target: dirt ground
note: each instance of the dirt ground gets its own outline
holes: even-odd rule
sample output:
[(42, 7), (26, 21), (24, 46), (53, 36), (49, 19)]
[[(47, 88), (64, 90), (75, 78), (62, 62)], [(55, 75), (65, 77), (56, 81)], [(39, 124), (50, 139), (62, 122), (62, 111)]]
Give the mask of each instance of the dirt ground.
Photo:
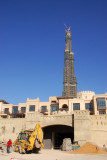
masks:
[(35, 153), (29, 154), (20, 154), (16, 152), (12, 152), (9, 154), (5, 153), (7, 152), (1, 153), (0, 154), (0, 160), (107, 160), (107, 155), (103, 154), (98, 155), (100, 154), (69, 154), (65, 152), (58, 150), (48, 150), (42, 149), (44, 150), (41, 150), (39, 154), (33, 154)]

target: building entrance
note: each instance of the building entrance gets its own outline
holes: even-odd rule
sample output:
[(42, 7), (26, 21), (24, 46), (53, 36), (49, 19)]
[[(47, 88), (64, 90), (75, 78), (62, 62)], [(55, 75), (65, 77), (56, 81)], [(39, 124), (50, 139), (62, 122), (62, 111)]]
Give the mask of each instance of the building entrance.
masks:
[(45, 150), (46, 149), (53, 149), (51, 148), (56, 149), (61, 149), (61, 148), (63, 141), (64, 138), (71, 138), (72, 143), (74, 139), (74, 128), (69, 126), (61, 125), (54, 125), (52, 126), (48, 126), (44, 128), (43, 129), (44, 136), (43, 141)]

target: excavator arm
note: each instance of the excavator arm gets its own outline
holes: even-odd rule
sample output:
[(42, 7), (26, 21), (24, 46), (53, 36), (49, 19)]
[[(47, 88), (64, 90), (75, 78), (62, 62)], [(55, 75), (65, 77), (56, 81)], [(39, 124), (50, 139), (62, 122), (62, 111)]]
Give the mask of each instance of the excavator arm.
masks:
[(31, 134), (29, 140), (29, 142), (30, 146), (29, 144), (28, 150), (32, 150), (34, 147), (35, 145), (36, 148), (40, 148), (43, 147), (43, 143), (42, 142), (43, 138), (43, 134), (42, 130), (40, 126), (40, 124), (36, 124), (36, 126), (34, 130)]

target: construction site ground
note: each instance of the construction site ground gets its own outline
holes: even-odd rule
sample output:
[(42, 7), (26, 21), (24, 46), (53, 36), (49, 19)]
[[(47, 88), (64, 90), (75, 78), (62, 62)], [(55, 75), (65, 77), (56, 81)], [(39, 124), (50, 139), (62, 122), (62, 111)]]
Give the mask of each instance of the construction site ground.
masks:
[(0, 160), (12, 160), (11, 158), (13, 158), (13, 160), (103, 160), (107, 160), (107, 154), (73, 154), (73, 153), (71, 154), (63, 151), (57, 150), (50, 150), (42, 149), (39, 154), (31, 153), (33, 154), (20, 154), (16, 152), (12, 152), (8, 154), (6, 152), (2, 153), (0, 153)]

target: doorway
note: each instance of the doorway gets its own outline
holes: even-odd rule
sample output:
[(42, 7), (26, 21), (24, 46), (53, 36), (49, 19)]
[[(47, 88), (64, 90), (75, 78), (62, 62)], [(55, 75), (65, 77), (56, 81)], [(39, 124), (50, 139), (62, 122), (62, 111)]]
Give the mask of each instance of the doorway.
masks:
[(73, 143), (74, 137), (74, 127), (72, 127), (64, 125), (51, 125), (53, 126), (48, 126), (43, 128), (44, 138), (43, 137), (44, 148), (47, 149), (53, 149), (51, 148), (56, 149), (60, 149), (63, 142), (63, 139), (66, 138), (70, 138)]

